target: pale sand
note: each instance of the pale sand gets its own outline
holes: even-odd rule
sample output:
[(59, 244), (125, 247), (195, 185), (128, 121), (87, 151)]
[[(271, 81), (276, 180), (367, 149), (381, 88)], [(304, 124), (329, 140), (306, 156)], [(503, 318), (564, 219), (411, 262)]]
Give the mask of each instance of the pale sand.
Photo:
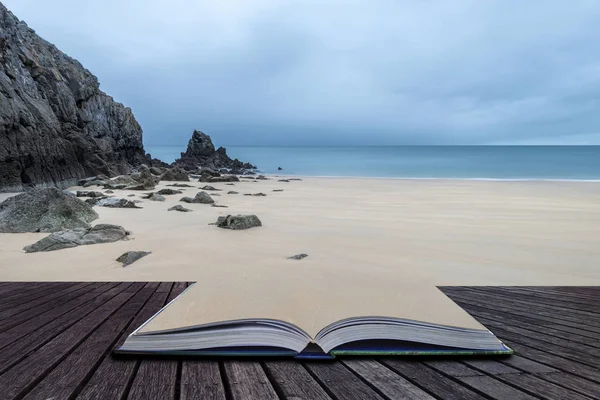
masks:
[[(133, 232), (134, 240), (26, 255), (21, 249), (46, 234), (0, 234), (0, 281), (100, 281), (198, 281), (196, 289), (214, 293), (214, 310), (229, 309), (220, 302), (230, 294), (241, 293), (232, 304), (247, 300), (248, 292), (268, 291), (270, 299), (279, 299), (295, 292), (300, 309), (313, 309), (319, 306), (319, 299), (312, 299), (308, 287), (325, 288), (335, 295), (356, 296), (373, 304), (377, 296), (389, 297), (383, 287), (398, 287), (398, 291), (412, 292), (416, 288), (432, 288), (437, 285), (600, 285), (600, 182), (524, 182), (309, 178), (284, 184), (275, 179), (256, 183), (243, 181), (230, 186), (221, 183), (212, 185), (223, 190), (215, 201), (230, 208), (215, 208), (201, 204), (187, 204), (177, 201), (184, 195), (193, 196), (199, 190), (187, 188), (183, 195), (167, 196), (167, 202), (143, 201), (144, 210), (95, 207), (101, 218), (94, 223), (118, 223)], [(208, 224), (229, 213), (253, 213), (259, 216), (265, 226), (244, 231), (223, 230)], [(114, 260), (127, 250), (151, 250), (152, 254), (124, 269)], [(195, 210), (190, 213), (166, 212), (175, 203)], [(440, 321), (444, 320), (444, 307), (429, 306)], [(297, 253), (306, 253), (310, 256), (300, 261), (285, 259)], [(265, 192), (268, 197), (249, 197), (241, 193)], [(227, 190), (238, 190), (240, 195), (226, 195)], [(197, 188), (205, 183), (190, 182)], [(123, 191), (115, 191), (116, 195), (123, 196)], [(284, 192), (271, 192), (282, 187)]]

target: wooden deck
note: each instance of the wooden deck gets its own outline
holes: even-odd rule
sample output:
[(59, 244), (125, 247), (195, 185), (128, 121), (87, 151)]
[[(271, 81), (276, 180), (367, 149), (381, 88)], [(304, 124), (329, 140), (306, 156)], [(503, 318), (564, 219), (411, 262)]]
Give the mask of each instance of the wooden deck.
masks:
[(280, 398), (311, 399), (579, 399), (600, 398), (600, 287), (442, 287), (445, 293), (489, 328), (517, 352), (516, 356), (500, 359), (399, 359), (344, 359), (333, 362), (299, 362), (292, 360), (241, 361), (237, 360), (209, 361), (173, 359), (114, 359), (110, 353), (127, 335), (183, 290), (187, 283), (8, 283), (0, 283), (0, 399), (276, 399)]

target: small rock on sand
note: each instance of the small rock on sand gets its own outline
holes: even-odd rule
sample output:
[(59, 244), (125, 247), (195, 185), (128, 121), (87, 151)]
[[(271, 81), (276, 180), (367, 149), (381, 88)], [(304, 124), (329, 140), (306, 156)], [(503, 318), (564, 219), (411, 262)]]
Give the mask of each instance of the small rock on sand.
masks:
[(281, 189), (274, 189), (273, 192), (282, 192), (285, 190)]
[(125, 267), (146, 256), (150, 254), (151, 254), (151, 252), (141, 251), (130, 251), (123, 254), (115, 260), (122, 263), (122, 267)]
[(236, 184), (232, 183), (225, 183), (225, 185), (233, 186)]
[(157, 192), (156, 193), (160, 195), (170, 195), (181, 194), (182, 192), (183, 191), (166, 188), (164, 189), (162, 189)]
[(46, 237), (31, 245), (25, 247), (24, 250), (27, 253), (46, 251), (53, 251), (68, 248), (76, 247), (82, 245), (89, 245), (103, 243), (109, 243), (127, 239), (130, 234), (121, 226), (105, 224), (98, 224), (91, 228), (81, 228), (56, 232)]
[(287, 180), (294, 181), (302, 181), (302, 179), (300, 178), (290, 178)]
[(248, 229), (254, 227), (258, 227), (262, 226), (260, 219), (255, 215), (229, 215), (218, 217), (216, 224), (219, 228), (237, 230)]
[(104, 193), (96, 191), (76, 191), (76, 197), (89, 197), (93, 198), (98, 197), (102, 198), (103, 197), (107, 197)]
[(212, 204), (212, 207), (227, 208), (229, 207), (225, 205)]
[(290, 182), (290, 180), (288, 179), (282, 179), (278, 180), (278, 182)]
[(194, 187), (191, 185), (178, 183), (174, 183), (176, 184), (171, 184), (166, 186), (176, 187), (185, 188), (189, 188)]
[[(134, 201), (131, 201), (123, 198), (119, 198), (109, 197), (111, 198), (106, 198), (98, 200), (95, 205), (103, 207), (116, 208), (134, 208), (139, 209), (142, 207), (137, 206)], [(93, 200), (92, 198), (87, 200)]]
[(181, 201), (189, 203), (214, 204), (214, 201), (208, 193), (202, 191), (202, 192), (197, 193), (195, 197), (193, 198), (189, 197), (185, 197), (179, 200)]
[(257, 196), (259, 197), (266, 196), (266, 194), (262, 193), (257, 193), (253, 194), (244, 194), (244, 196)]
[(133, 197), (136, 195), (134, 194), (130, 194), (126, 197)]
[(263, 175), (259, 175), (254, 179), (259, 180), (267, 180), (270, 178), (268, 178)]
[(150, 193), (142, 197), (142, 198), (151, 200), (152, 201), (158, 201), (163, 202), (166, 200), (165, 197), (160, 194), (156, 193)]
[(112, 194), (115, 192), (112, 190), (105, 190), (105, 192), (103, 193), (108, 194)]
[(303, 253), (299, 254), (293, 256), (287, 258), (289, 259), (298, 260), (300, 260), (304, 258), (309, 256), (308, 255)]
[(231, 195), (238, 194), (240, 193), (236, 191), (228, 191), (227, 194)]
[(187, 212), (191, 212), (194, 210), (188, 209), (180, 205), (176, 205), (174, 206), (169, 208), (168, 211), (172, 211)]
[(219, 191), (221, 190), (209, 185), (205, 185), (204, 187), (200, 188), (202, 190), (215, 191)]

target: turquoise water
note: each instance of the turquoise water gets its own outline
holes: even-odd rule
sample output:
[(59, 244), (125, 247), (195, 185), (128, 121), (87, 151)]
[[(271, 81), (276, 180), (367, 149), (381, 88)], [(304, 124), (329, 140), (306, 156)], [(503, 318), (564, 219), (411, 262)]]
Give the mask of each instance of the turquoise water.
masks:
[[(277, 173), (277, 167), (283, 167), (280, 173), (288, 175), (321, 176), (392, 177), (403, 178), (450, 178), (473, 179), (554, 179), (577, 180), (600, 180), (600, 146), (397, 146), (375, 147), (255, 147), (227, 146), (227, 151), (230, 157), (250, 162), (255, 165), (264, 173)], [(146, 150), (156, 157), (168, 162), (174, 161), (185, 148), (185, 144), (181, 146), (146, 146)]]

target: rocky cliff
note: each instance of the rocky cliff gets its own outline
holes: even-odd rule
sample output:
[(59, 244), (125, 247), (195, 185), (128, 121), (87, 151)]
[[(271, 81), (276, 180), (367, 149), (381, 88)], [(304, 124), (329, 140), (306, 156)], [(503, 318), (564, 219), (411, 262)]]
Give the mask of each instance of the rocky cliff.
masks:
[(249, 163), (240, 161), (237, 159), (232, 159), (227, 155), (225, 147), (219, 147), (216, 151), (210, 136), (201, 131), (194, 130), (187, 147), (186, 152), (181, 153), (181, 157), (174, 162), (172, 165), (183, 168), (189, 171), (194, 171), (200, 168), (208, 168), (217, 171), (223, 169), (227, 169), (230, 173), (239, 174), (245, 173), (247, 170), (256, 169), (256, 167)]
[(60, 51), (55, 46), (41, 38), (23, 22), (19, 20), (0, 3), (0, 191), (16, 191), (31, 186), (67, 186), (76, 182), (78, 178), (99, 174), (113, 175), (128, 172), (131, 166), (146, 161), (142, 143), (142, 129), (135, 119), (130, 109), (115, 101), (99, 89), (98, 79), (78, 62)]

